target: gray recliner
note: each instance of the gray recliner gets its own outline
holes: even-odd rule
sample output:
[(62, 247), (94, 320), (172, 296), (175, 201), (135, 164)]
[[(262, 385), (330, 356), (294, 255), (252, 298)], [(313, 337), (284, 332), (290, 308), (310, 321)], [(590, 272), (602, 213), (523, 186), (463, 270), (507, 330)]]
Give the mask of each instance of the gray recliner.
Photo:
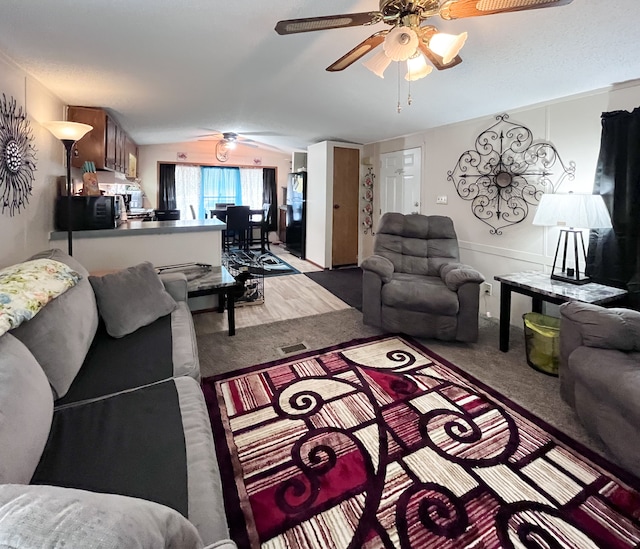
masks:
[(561, 305), (559, 378), (561, 396), (574, 410), (588, 432), (602, 441), (621, 466), (640, 477), (640, 312), (623, 308), (607, 308), (587, 303), (573, 301)]
[(470, 266), (459, 263), (459, 253), (457, 237), (451, 219), (443, 216), (405, 215), (398, 213), (386, 213), (381, 218), (374, 244), (374, 254), (363, 261), (363, 319), (365, 324), (376, 326), (390, 332), (407, 334), (412, 336), (469, 342), (477, 341), (480, 285), (484, 280), (483, 275)]

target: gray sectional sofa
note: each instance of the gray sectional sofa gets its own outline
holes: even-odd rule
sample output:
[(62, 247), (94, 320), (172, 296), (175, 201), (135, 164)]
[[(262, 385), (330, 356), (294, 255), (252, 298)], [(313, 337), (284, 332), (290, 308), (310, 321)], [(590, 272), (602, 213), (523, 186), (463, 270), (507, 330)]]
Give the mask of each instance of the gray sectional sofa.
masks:
[(228, 538), (217, 462), (208, 414), (199, 383), (200, 374), (194, 328), (186, 300), (186, 278), (179, 273), (158, 277), (148, 263), (100, 278), (91, 277), (81, 264), (60, 250), (48, 250), (32, 258), (47, 258), (66, 264), (81, 276), (77, 284), (45, 305), (34, 317), (0, 336), (0, 547), (176, 547), (236, 547)]
[(621, 308), (607, 308), (580, 302), (570, 302), (560, 306), (561, 321), (560, 330), (560, 363), (559, 368), (560, 388), (563, 399), (573, 407), (586, 429), (605, 444), (617, 461), (625, 468), (640, 478), (640, 312)]

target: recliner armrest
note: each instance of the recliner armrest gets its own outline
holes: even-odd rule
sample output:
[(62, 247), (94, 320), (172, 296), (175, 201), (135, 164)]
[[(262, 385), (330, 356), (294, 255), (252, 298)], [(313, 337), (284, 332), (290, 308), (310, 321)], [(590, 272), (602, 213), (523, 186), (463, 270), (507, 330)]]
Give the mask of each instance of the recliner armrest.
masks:
[(370, 271), (378, 275), (384, 283), (390, 282), (394, 271), (394, 264), (388, 259), (378, 255), (372, 255), (364, 260), (361, 265), (361, 269)]
[(464, 283), (482, 283), (485, 279), (483, 275), (472, 267), (471, 266), (459, 263), (448, 263), (441, 266), (439, 274), (447, 287), (453, 291), (457, 291)]
[(640, 312), (622, 308), (606, 308), (592, 304), (574, 301), (560, 305), (561, 321), (561, 341), (563, 330), (569, 331), (569, 325), (579, 336), (581, 341), (574, 342), (574, 347), (580, 344), (593, 348), (614, 349), (626, 352), (640, 351)]
[(188, 291), (187, 286), (187, 279), (185, 274), (181, 272), (173, 272), (171, 273), (162, 273), (159, 275), (160, 279), (164, 285), (166, 290), (175, 301), (187, 301), (187, 295)]

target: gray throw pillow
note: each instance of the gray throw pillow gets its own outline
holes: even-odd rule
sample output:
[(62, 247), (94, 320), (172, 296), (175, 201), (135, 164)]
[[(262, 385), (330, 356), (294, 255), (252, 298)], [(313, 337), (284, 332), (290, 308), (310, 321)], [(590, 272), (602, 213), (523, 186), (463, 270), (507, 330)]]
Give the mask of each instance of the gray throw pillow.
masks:
[(159, 318), (171, 313), (178, 305), (165, 289), (151, 262), (145, 262), (118, 272), (105, 275), (100, 277), (90, 275), (89, 279), (95, 294), (99, 312), (104, 321), (108, 334), (115, 338), (120, 338), (133, 332), (139, 328), (150, 324)]

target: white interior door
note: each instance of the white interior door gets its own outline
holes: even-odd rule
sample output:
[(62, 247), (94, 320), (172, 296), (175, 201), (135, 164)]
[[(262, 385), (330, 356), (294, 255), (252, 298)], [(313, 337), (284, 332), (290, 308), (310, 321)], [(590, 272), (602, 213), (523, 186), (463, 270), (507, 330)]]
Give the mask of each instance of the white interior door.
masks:
[(421, 162), (421, 148), (416, 148), (388, 153), (381, 155), (380, 215), (389, 212), (399, 212), (405, 214), (420, 213)]

